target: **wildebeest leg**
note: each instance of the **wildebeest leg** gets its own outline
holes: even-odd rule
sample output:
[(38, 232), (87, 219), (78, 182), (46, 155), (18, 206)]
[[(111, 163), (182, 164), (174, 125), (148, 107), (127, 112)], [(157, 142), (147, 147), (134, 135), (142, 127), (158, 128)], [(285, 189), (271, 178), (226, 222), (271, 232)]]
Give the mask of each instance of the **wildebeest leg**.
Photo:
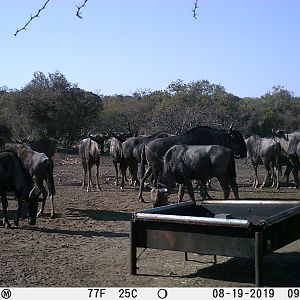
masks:
[(146, 180), (152, 173), (152, 168), (149, 166), (140, 182), (140, 185), (138, 198), (140, 201), (141, 202), (145, 202), (143, 198), (142, 193), (144, 186), (144, 184)]
[(114, 166), (115, 170), (115, 173), (116, 183), (115, 183), (117, 187), (119, 184), (119, 180), (118, 176), (119, 178), (118, 173), (118, 166), (116, 161), (113, 161)]
[(229, 198), (230, 190), (227, 180), (222, 179), (218, 178), (219, 181), (222, 189), (224, 193), (224, 199), (227, 200)]
[(272, 163), (271, 165), (272, 175), (273, 180), (271, 188), (272, 187), (276, 187), (276, 189), (279, 189), (280, 185), (279, 184), (279, 171), (277, 166)]
[(99, 161), (96, 165), (96, 176), (97, 186), (97, 190), (101, 190), (101, 188), (99, 182)]
[(54, 196), (52, 193), (49, 197), (51, 202), (51, 219), (54, 219), (55, 217), (54, 201)]
[(125, 181), (127, 181), (126, 175), (127, 169), (127, 163), (124, 161), (126, 160), (122, 161), (121, 161), (119, 166), (121, 174), (121, 189), (123, 189), (125, 184)]
[(1, 199), (3, 211), (4, 219), (3, 217), (3, 222), (6, 228), (11, 228), (11, 226), (8, 220), (7, 213), (8, 203), (5, 191), (4, 193), (1, 193)]
[(286, 184), (288, 187), (289, 181), (289, 176), (292, 171), (293, 168), (291, 164), (289, 162), (286, 167), (285, 173), (284, 174), (284, 178), (286, 178)]
[(212, 199), (212, 197), (208, 194), (207, 189), (206, 182), (207, 181), (204, 180), (200, 181), (200, 185), (199, 189), (200, 195), (202, 198), (202, 200), (208, 199)]
[(91, 190), (91, 185), (93, 185), (92, 180), (91, 172), (92, 166), (89, 162), (88, 165), (88, 179), (87, 192), (90, 192)]
[(253, 187), (255, 188), (259, 187), (259, 181), (257, 171), (258, 166), (253, 163), (252, 165), (253, 165), (254, 174)]
[(182, 202), (184, 194), (185, 189), (185, 185), (183, 184), (179, 184), (178, 195), (178, 202)]
[(131, 160), (129, 163), (129, 171), (132, 177), (132, 180), (131, 185), (140, 185), (140, 182), (137, 176), (138, 170), (138, 164), (135, 160)]
[(294, 168), (292, 170), (293, 175), (295, 179), (295, 182), (296, 188), (299, 188), (300, 186), (298, 174), (298, 170)]
[(40, 183), (37, 183), (38, 188), (41, 190), (43, 197), (43, 201), (41, 202), (41, 206), (40, 210), (37, 215), (37, 217), (39, 217), (43, 215), (44, 214), (44, 210), (45, 204), (48, 194), (43, 184), (44, 183), (38, 182)]
[(265, 167), (266, 171), (266, 175), (263, 182), (261, 186), (261, 188), (263, 188), (267, 186), (271, 179), (271, 169), (269, 164), (266, 164)]
[(229, 185), (231, 188), (233, 192), (235, 199), (240, 199), (239, 196), (238, 187), (237, 183), (235, 179), (230, 178), (229, 181)]
[(19, 219), (21, 214), (22, 208), (22, 202), (19, 198), (18, 200), (18, 204), (16, 214), (14, 221), (15, 226), (18, 227), (19, 225)]
[[(186, 187), (187, 185), (187, 190), (190, 197), (193, 202), (196, 203), (195, 196), (194, 197), (194, 192), (192, 184), (192, 181), (190, 180), (187, 182), (185, 182)], [(184, 187), (184, 183), (182, 186)], [(182, 202), (182, 199), (181, 200)]]
[(82, 164), (84, 172), (82, 184), (82, 188), (85, 188), (86, 182), (87, 167), (87, 165), (86, 161), (82, 161)]

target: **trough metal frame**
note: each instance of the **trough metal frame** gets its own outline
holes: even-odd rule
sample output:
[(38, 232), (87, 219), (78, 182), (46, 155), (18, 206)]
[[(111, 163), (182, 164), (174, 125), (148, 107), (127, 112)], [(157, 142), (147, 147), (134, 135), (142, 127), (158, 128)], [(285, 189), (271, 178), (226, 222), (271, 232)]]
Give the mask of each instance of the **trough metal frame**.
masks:
[[(147, 210), (133, 214), (130, 226), (130, 272), (133, 276), (137, 274), (137, 247), (168, 250), (215, 255), (255, 259), (255, 282), (256, 286), (263, 286), (263, 257), (267, 254), (272, 252), (300, 238), (300, 230), (290, 230), (293, 228), (300, 228), (300, 201), (248, 201), (249, 204), (272, 204), (277, 205), (290, 203), (297, 205), (275, 215), (268, 217), (257, 224), (254, 224), (248, 220), (226, 219), (219, 218), (201, 217), (181, 216), (162, 213), (167, 210), (184, 208), (195, 204), (191, 201), (171, 205)], [(235, 205), (247, 204), (247, 201), (231, 201), (211, 200), (203, 202), (203, 204), (237, 204)]]

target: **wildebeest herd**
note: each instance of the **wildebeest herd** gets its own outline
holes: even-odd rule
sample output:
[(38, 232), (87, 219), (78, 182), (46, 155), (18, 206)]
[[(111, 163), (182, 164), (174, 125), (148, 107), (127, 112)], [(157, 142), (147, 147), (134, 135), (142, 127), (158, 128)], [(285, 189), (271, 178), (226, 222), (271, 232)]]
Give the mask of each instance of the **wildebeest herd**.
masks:
[[(36, 149), (32, 140), (12, 144), (21, 150), (30, 146), (34, 151), (43, 153), (53, 158), (55, 191), (54, 193), (55, 219), (51, 219), (50, 201), (46, 203), (44, 217), (36, 218), (36, 226), (26, 224), (27, 220), (21, 221), (19, 229), (9, 230), (2, 228), (1, 238), (6, 247), (2, 253), (2, 274), (0, 280), (3, 284), (19, 286), (83, 286), (96, 285), (118, 286), (122, 285), (135, 286), (216, 286), (244, 285), (252, 282), (252, 277), (236, 272), (242, 262), (249, 269), (247, 262), (227, 257), (218, 257), (218, 265), (212, 265), (212, 257), (189, 256), (202, 263), (185, 262), (182, 253), (146, 250), (139, 261), (139, 267), (149, 275), (129, 276), (129, 229), (131, 213), (148, 208), (153, 205), (163, 205), (177, 201), (177, 191), (182, 197), (183, 188), (188, 186), (187, 178), (193, 183), (193, 192), (198, 205), (200, 197), (207, 198), (222, 199), (228, 192), (227, 185), (223, 192), (218, 180), (214, 179), (209, 189), (208, 178), (215, 177), (222, 180), (224, 171), (227, 175), (228, 185), (234, 192), (234, 180), (230, 179), (233, 163), (235, 168), (238, 197), (233, 192), (229, 198), (239, 197), (243, 200), (253, 199), (282, 201), (299, 199), (299, 190), (288, 188), (296, 186), (293, 174), (294, 151), (288, 154), (280, 147), (280, 160), (268, 155), (265, 147), (256, 149), (259, 168), (258, 177), (261, 178), (264, 173), (263, 161), (270, 161), (271, 173), (264, 189), (251, 187), (252, 183), (250, 152), (247, 146), (248, 160), (239, 158), (246, 156), (244, 147), (248, 140), (238, 139), (243, 147), (229, 141), (230, 134), (239, 133), (232, 127), (225, 130), (218, 130), (204, 126), (197, 126), (189, 132), (199, 129), (208, 129), (210, 133), (221, 132), (225, 138), (222, 145), (176, 144), (169, 148), (160, 158), (154, 168), (158, 168), (157, 179), (150, 174), (142, 194), (145, 203), (139, 202), (139, 186), (142, 180), (141, 161), (145, 162), (142, 166), (146, 172), (149, 167), (146, 154), (153, 141), (169, 141), (171, 137), (187, 136), (188, 132), (178, 135), (161, 132), (155, 140), (156, 135), (138, 136), (132, 132), (98, 134), (94, 131), (86, 134), (85, 139), (95, 140), (100, 137), (100, 143), (96, 142), (100, 159), (99, 170), (99, 185), (102, 190), (98, 191), (93, 166), (89, 192), (87, 192), (88, 168), (84, 188), (82, 189), (84, 171), (78, 149), (67, 150), (58, 148), (56, 155), (47, 152), (53, 146), (52, 141), (48, 144), (43, 140), (44, 149)], [(30, 224), (34, 224), (34, 218), (40, 211), (36, 206), (42, 204), (44, 189), (35, 189), (29, 193), (36, 184), (34, 179), (26, 169), (18, 153), (7, 143), (0, 156), (13, 156), (27, 179), (23, 193), (18, 194), (14, 181), (16, 172), (12, 172), (12, 178), (4, 171), (5, 163), (0, 159), (2, 184), (6, 178), (7, 186), (1, 185), (2, 194), (15, 190), (15, 196), (21, 198), (20, 218), (27, 218)], [(281, 253), (275, 253), (270, 262), (282, 271), (281, 262), (287, 259), (294, 272), (286, 271), (286, 281), (298, 285), (299, 281), (291, 281), (291, 277), (296, 278), (300, 267), (297, 268), (299, 241), (287, 249), (292, 253), (282, 257)], [(273, 189), (273, 168), (276, 175), (277, 169), (292, 180), (287, 188), (286, 179), (279, 177), (281, 190)], [(119, 187), (115, 178), (113, 160), (116, 161), (118, 169), (125, 170), (123, 185), (120, 176)], [(11, 193), (7, 198), (8, 210), (8, 220), (14, 220), (15, 213)], [(282, 137), (282, 131), (268, 137), (278, 143)], [(103, 155), (101, 151), (101, 139), (106, 139)], [(271, 279), (267, 284), (285, 284)], [(199, 156), (199, 167), (192, 161)], [(11, 158), (5, 159), (11, 169)], [(161, 200), (155, 198), (158, 191), (162, 192), (159, 196)], [(285, 134), (285, 140), (290, 140), (290, 134)], [(200, 196), (194, 188), (200, 186)], [(155, 276), (155, 274), (162, 274), (164, 269), (166, 276)], [(195, 166), (198, 174), (191, 172)], [(44, 184), (49, 196), (48, 184)], [(184, 200), (192, 197), (186, 194)], [(28, 207), (30, 203), (34, 204), (32, 208)], [(186, 182), (181, 179), (182, 173)], [(111, 150), (111, 158), (107, 153)], [(240, 274), (233, 278), (233, 274)], [(12, 222), (11, 227), (16, 228)]]
[[(231, 125), (228, 130), (221, 130), (206, 126), (196, 126), (185, 133), (175, 135), (163, 132), (159, 132), (149, 136), (138, 136), (131, 131), (127, 133), (116, 133), (111, 131), (107, 134), (93, 134), (89, 132), (79, 145), (79, 157), (82, 163), (83, 173), (82, 187), (89, 192), (94, 185), (92, 177), (92, 167), (96, 165), (96, 189), (101, 190), (99, 182), (99, 168), (101, 157), (104, 151), (104, 143), (107, 139), (110, 144), (109, 152), (115, 168), (116, 180), (116, 185), (119, 185), (119, 169), (121, 174), (121, 182), (120, 187), (124, 188), (127, 178), (126, 174), (128, 168), (131, 178), (131, 185), (139, 185), (138, 199), (144, 203), (143, 192), (145, 181), (150, 177), (152, 189), (151, 196), (154, 207), (168, 204), (167, 196), (178, 183), (178, 198), (181, 202), (186, 187), (190, 198), (195, 202), (194, 189), (194, 180), (200, 185), (200, 194), (203, 199), (211, 198), (207, 190), (207, 184), (210, 179), (216, 177), (224, 193), (224, 199), (228, 199), (231, 187), (235, 198), (239, 200), (238, 184), (236, 178), (235, 159), (248, 157), (253, 167), (253, 187), (280, 187), (280, 176), (282, 172), (282, 167), (286, 165), (285, 176), (288, 183), (290, 172), (294, 177), (296, 188), (300, 186), (298, 177), (300, 152), (300, 132), (285, 133), (281, 130), (274, 131), (272, 137), (264, 138), (255, 135), (244, 139), (240, 131), (235, 129)], [(51, 202), (51, 218), (55, 217), (54, 203), (55, 187), (53, 176), (54, 164), (52, 158), (56, 151), (55, 139), (42, 139), (38, 141), (28, 140), (10, 144), (0, 152), (1, 197), (4, 216), (4, 226), (11, 227), (7, 217), (7, 201), (6, 192), (14, 192), (19, 204), (14, 225), (19, 225), (18, 219), (22, 211), (29, 220), (29, 224), (34, 225), (36, 221), (36, 216), (41, 216), (44, 212), (45, 201), (49, 194)], [(257, 169), (260, 164), (264, 166), (266, 174), (261, 186), (257, 174)], [(42, 202), (40, 209), (37, 213), (38, 202)], [(47, 190), (43, 185), (47, 182)]]

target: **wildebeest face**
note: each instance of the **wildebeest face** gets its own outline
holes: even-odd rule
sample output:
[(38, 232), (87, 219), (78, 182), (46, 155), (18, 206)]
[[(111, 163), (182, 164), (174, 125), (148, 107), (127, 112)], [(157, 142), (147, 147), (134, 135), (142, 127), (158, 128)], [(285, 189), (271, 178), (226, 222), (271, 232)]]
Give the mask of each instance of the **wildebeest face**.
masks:
[(43, 200), (38, 198), (41, 195), (41, 191), (36, 187), (34, 187), (29, 194), (29, 195), (26, 199), (25, 203), (26, 207), (28, 221), (29, 225), (35, 225), (36, 223), (36, 219), (38, 207), (38, 202)]
[(247, 157), (247, 151), (246, 144), (242, 135), (238, 130), (231, 130), (229, 133), (231, 137), (231, 148), (234, 154), (237, 156), (241, 158), (243, 158)]
[(157, 207), (167, 205), (169, 204), (168, 199), (167, 201), (168, 192), (167, 188), (163, 187), (158, 187), (160, 188), (154, 187), (151, 191), (151, 198), (153, 205), (153, 207)]
[(36, 223), (36, 219), (38, 208), (38, 202), (34, 200), (27, 198), (26, 198), (22, 206), (23, 216), (23, 218), (27, 218), (29, 226), (30, 225), (35, 225)]

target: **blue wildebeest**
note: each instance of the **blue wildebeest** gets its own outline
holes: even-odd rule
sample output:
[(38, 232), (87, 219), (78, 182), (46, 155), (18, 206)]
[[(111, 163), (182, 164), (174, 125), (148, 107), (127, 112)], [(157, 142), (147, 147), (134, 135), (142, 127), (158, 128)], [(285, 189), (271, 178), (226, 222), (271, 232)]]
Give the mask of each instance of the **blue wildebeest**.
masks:
[(290, 163), (291, 165), (293, 175), (295, 179), (295, 183), (297, 189), (300, 187), (299, 177), (298, 176), (298, 172), (300, 169), (300, 132), (285, 133), (283, 130), (276, 130), (274, 138), (276, 142), (278, 142), (283, 150), (286, 157)]
[(104, 154), (104, 146), (105, 142), (109, 139), (109, 135), (108, 133), (106, 134), (101, 133), (91, 134), (91, 130), (88, 134), (88, 137), (93, 140), (96, 141), (100, 150), (100, 153)]
[(142, 192), (145, 180), (152, 174), (154, 187), (156, 184), (157, 179), (163, 168), (163, 157), (169, 148), (177, 144), (198, 145), (218, 145), (230, 148), (233, 152), (235, 156), (243, 158), (247, 157), (247, 151), (245, 142), (241, 132), (237, 130), (233, 130), (231, 125), (228, 131), (220, 130), (207, 126), (198, 126), (191, 129), (184, 134), (162, 138), (159, 138), (146, 144), (143, 148), (141, 159), (141, 166), (144, 162), (146, 160), (148, 164), (148, 168), (143, 177), (140, 184), (139, 197), (140, 201), (143, 202)]
[[(45, 204), (48, 194), (51, 204), (51, 218), (55, 218), (54, 200), (55, 192), (56, 194), (53, 175), (54, 165), (53, 160), (48, 158), (46, 154), (38, 152), (33, 150), (28, 146), (24, 144), (16, 144), (11, 146), (12, 148), (21, 160), (24, 167), (29, 173), (32, 177), (37, 186), (41, 191), (43, 196), (43, 200), (41, 204), (41, 207), (37, 215), (38, 217), (44, 215), (44, 210)], [(44, 186), (44, 181), (47, 183), (48, 193)]]
[(8, 220), (7, 212), (8, 204), (6, 193), (7, 191), (14, 192), (16, 197), (18, 201), (18, 206), (14, 223), (17, 227), (19, 224), (19, 219), (21, 211), (22, 211), (23, 201), (26, 206), (28, 221), (30, 225), (36, 225), (36, 220), (38, 204), (39, 199), (38, 198), (41, 192), (37, 187), (33, 187), (33, 182), (32, 178), (27, 170), (23, 166), (21, 161), (15, 153), (11, 150), (2, 150), (0, 153), (0, 192), (3, 211), (4, 217), (4, 225), (8, 228), (12, 228)]
[(195, 201), (194, 193), (192, 183), (193, 178), (201, 182), (201, 195), (204, 199), (211, 198), (208, 194), (206, 188), (206, 181), (216, 176), (224, 193), (224, 199), (228, 199), (231, 187), (236, 199), (239, 199), (238, 188), (236, 181), (236, 171), (233, 151), (228, 148), (217, 145), (202, 146), (194, 145), (175, 145), (170, 148), (164, 156), (163, 167), (163, 171), (158, 183), (158, 187), (154, 187), (151, 192), (151, 196), (154, 207), (164, 204), (166, 194), (168, 189), (160, 187), (161, 183), (167, 186), (172, 186), (176, 182), (180, 184), (179, 194), (179, 201), (182, 202), (185, 187), (186, 185), (191, 200)]
[(101, 150), (99, 148), (97, 141), (97, 136), (92, 136), (89, 132), (89, 137), (85, 139), (82, 140), (79, 146), (79, 156), (81, 160), (84, 172), (82, 184), (82, 188), (85, 188), (86, 184), (86, 176), (88, 172), (88, 177), (87, 192), (91, 192), (91, 186), (95, 186), (94, 185), (92, 181), (91, 171), (94, 164), (96, 167), (96, 180), (97, 190), (101, 190), (99, 182), (99, 174), (100, 154)]
[(49, 137), (46, 137), (35, 140), (31, 140), (29, 137), (27, 140), (22, 140), (22, 143), (24, 143), (28, 145), (31, 149), (37, 152), (44, 153), (50, 160), (54, 156), (57, 150), (56, 149), (57, 140), (53, 138)]
[(141, 163), (141, 154), (143, 146), (149, 142), (154, 140), (158, 138), (162, 138), (164, 137), (171, 136), (171, 134), (163, 132), (159, 132), (149, 136), (145, 136), (133, 137), (127, 139), (122, 145), (122, 152), (126, 163), (125, 167), (129, 166), (129, 171), (132, 177), (132, 184), (136, 183), (139, 185), (140, 183), (138, 179), (137, 172), (138, 174), (138, 164)]
[(120, 141), (116, 138), (112, 137), (110, 140), (110, 155), (112, 158), (115, 170), (116, 184), (118, 187), (119, 183), (118, 168), (118, 163), (121, 174), (121, 185), (122, 189), (124, 186), (124, 182), (126, 179), (126, 163), (122, 153), (122, 142)]
[(279, 170), (280, 150), (280, 146), (274, 139), (270, 138), (264, 138), (254, 135), (248, 138), (246, 142), (249, 157), (254, 171), (253, 187), (258, 188), (260, 185), (257, 172), (258, 170), (258, 165), (263, 165), (266, 171), (266, 175), (261, 186), (264, 187), (271, 184), (277, 188), (279, 188)]

